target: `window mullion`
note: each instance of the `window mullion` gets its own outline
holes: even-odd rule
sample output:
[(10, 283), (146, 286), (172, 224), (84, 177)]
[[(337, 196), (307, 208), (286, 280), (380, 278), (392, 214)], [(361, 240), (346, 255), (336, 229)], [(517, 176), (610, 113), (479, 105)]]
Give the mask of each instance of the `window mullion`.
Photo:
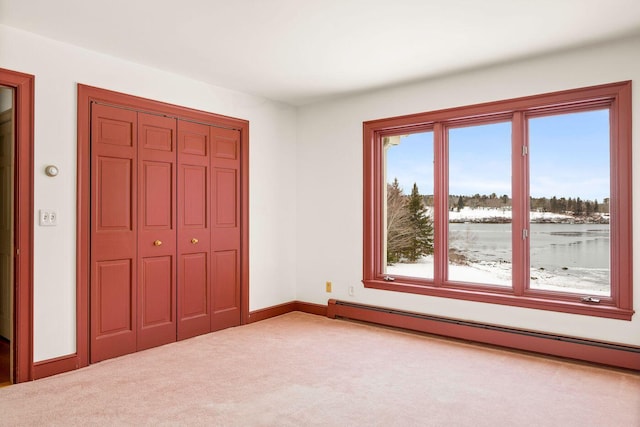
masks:
[(529, 229), (528, 164), (528, 146), (525, 116), (523, 112), (515, 112), (512, 121), (512, 269), (512, 283), (514, 294), (518, 296), (522, 296), (529, 283)]
[(448, 261), (447, 257), (448, 247), (448, 151), (446, 141), (446, 127), (441, 123), (435, 123), (434, 126), (434, 198), (434, 281), (435, 285), (442, 285), (447, 279), (447, 271)]

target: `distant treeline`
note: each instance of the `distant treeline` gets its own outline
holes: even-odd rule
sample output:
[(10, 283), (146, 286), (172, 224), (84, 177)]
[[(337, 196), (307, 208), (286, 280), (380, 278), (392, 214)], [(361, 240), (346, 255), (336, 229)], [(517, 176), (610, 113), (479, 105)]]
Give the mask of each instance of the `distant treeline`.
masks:
[[(601, 201), (596, 200), (583, 200), (579, 197), (573, 198), (558, 197), (554, 196), (550, 198), (543, 197), (539, 198), (530, 197), (530, 208), (532, 211), (547, 212), (577, 216), (588, 216), (597, 213), (609, 213), (609, 197)], [(484, 195), (476, 194), (472, 196), (458, 195), (450, 195), (448, 203), (450, 211), (458, 211), (465, 207), (474, 208), (510, 208), (512, 204), (512, 200), (506, 195), (499, 196), (495, 193), (488, 195)], [(426, 206), (433, 206), (433, 195), (427, 195), (423, 197)]]

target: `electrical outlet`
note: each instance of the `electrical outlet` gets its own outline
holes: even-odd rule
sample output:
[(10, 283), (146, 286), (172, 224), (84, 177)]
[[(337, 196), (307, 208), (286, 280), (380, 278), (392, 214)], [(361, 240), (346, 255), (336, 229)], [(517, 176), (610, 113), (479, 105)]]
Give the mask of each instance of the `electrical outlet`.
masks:
[(348, 287), (348, 292), (349, 296), (354, 296), (355, 292), (354, 286), (353, 285)]
[(57, 212), (54, 210), (50, 211), (49, 212), (49, 219), (50, 225), (55, 226), (57, 225)]
[(39, 225), (42, 226), (56, 226), (58, 217), (57, 215), (57, 211), (53, 210), (39, 210)]
[(326, 291), (327, 293), (331, 293), (332, 291), (332, 282), (328, 281), (326, 283)]

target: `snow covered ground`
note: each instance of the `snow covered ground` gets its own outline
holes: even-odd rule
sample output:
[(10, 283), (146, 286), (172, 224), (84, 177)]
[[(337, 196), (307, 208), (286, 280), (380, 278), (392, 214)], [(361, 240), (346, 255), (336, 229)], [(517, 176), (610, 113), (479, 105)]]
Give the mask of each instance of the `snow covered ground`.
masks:
[[(483, 221), (494, 218), (505, 219), (512, 219), (512, 213), (510, 209), (490, 208), (477, 208), (463, 207), (460, 211), (454, 210), (449, 212), (449, 220), (452, 222), (463, 222), (467, 221), (471, 222), (478, 221)], [(573, 216), (559, 214), (548, 212), (540, 212), (534, 211), (530, 213), (530, 220), (534, 222), (539, 221), (563, 221), (572, 220)]]
[[(565, 274), (555, 274), (547, 271), (531, 269), (530, 278), (530, 289), (592, 294), (599, 295), (609, 295), (609, 281), (607, 269), (589, 269), (585, 271), (573, 269)], [(466, 282), (480, 284), (487, 284), (511, 287), (511, 263), (479, 262), (466, 265), (449, 265), (449, 279), (458, 282)], [(433, 256), (427, 256), (415, 263), (398, 263), (387, 267), (386, 274), (394, 276), (406, 276), (422, 278), (433, 278)]]
[[(609, 271), (605, 269), (572, 269), (572, 271), (561, 274), (553, 273), (548, 271), (531, 269), (530, 280), (530, 288), (543, 290), (601, 295), (609, 295)], [(511, 263), (485, 262), (478, 262), (467, 265), (449, 264), (449, 281), (476, 283), (511, 287)], [(395, 276), (404, 276), (424, 278), (433, 278), (433, 256), (427, 256), (415, 263), (409, 264), (400, 263), (388, 266), (386, 273)]]
[[(564, 271), (553, 271), (538, 269), (531, 269), (530, 276), (530, 288), (534, 289), (602, 295), (610, 295), (609, 282), (609, 270), (605, 268), (579, 268), (573, 267)], [(453, 281), (496, 285), (510, 287), (512, 283), (511, 262), (485, 261), (475, 261), (465, 265), (449, 264), (448, 269), (448, 278)], [(483, 208), (474, 208), (465, 207), (459, 211), (449, 211), (449, 218), (451, 222), (484, 222), (492, 218), (511, 219), (511, 209)], [(433, 278), (433, 256), (427, 256), (414, 263), (398, 263), (387, 267), (386, 274), (397, 276), (404, 276), (424, 278)], [(573, 219), (573, 216), (544, 212), (531, 212), (531, 222), (565, 222)]]

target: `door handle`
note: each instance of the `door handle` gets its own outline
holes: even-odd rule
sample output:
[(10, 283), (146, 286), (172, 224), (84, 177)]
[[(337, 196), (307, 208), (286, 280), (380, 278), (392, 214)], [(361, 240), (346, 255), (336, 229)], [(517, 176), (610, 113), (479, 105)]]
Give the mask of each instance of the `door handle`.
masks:
[(162, 241), (158, 240), (156, 240), (153, 242), (154, 246), (160, 246), (162, 245)]
[(196, 238), (192, 238), (191, 241), (192, 244), (196, 244), (200, 241)]

